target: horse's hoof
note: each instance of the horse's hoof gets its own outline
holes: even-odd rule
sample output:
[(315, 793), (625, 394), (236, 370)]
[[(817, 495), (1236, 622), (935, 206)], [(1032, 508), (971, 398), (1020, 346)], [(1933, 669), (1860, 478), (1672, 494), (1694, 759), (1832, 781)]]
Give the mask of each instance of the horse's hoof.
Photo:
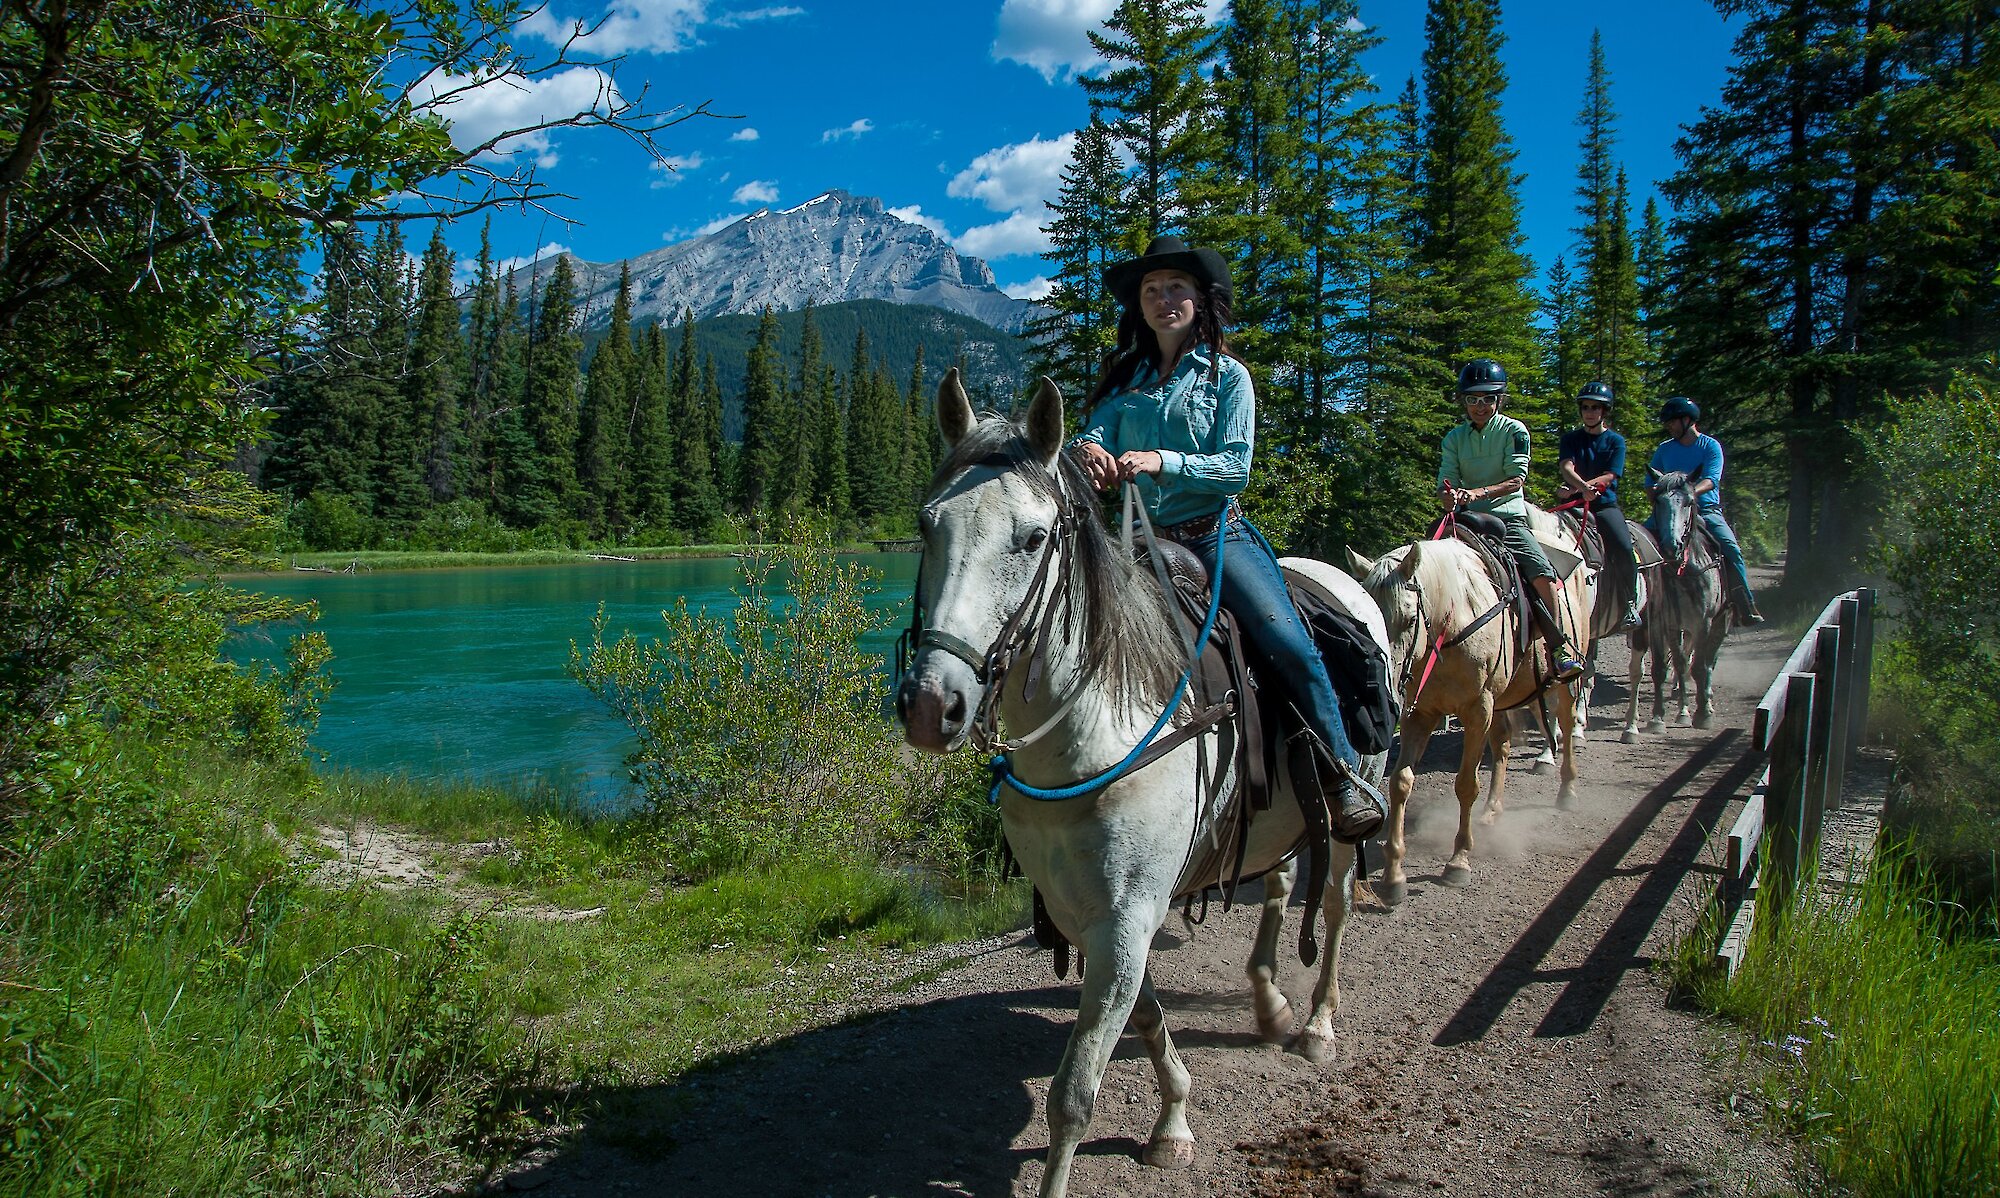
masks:
[(1489, 811), (1482, 815), (1480, 822), (1481, 826), (1486, 827), (1492, 826), (1496, 821), (1498, 817), (1498, 813), (1493, 811)]
[(1620, 739), (1622, 743), (1629, 744), (1639, 743), (1640, 739), (1640, 735), (1637, 729), (1632, 727), (1627, 727), (1621, 734)]
[(1288, 1000), (1281, 1000), (1281, 1004), (1276, 1011), (1267, 1016), (1261, 1012), (1256, 1016), (1260, 1039), (1266, 1043), (1277, 1044), (1284, 1043), (1290, 1033), (1292, 1013)]
[(1530, 772), (1535, 775), (1544, 775), (1554, 767), (1554, 762), (1537, 758), (1532, 765)]
[(1565, 785), (1559, 789), (1557, 800), (1557, 809), (1566, 811), (1574, 808), (1576, 800), (1573, 789)]
[(1710, 727), (1712, 722), (1712, 717), (1710, 713), (1704, 712), (1693, 717), (1692, 726), (1697, 729), (1706, 729)]
[(1155, 1138), (1148, 1143), (1143, 1155), (1143, 1160), (1147, 1165), (1164, 1169), (1186, 1169), (1193, 1165), (1195, 1157), (1194, 1143), (1191, 1139), (1173, 1138)]
[(1291, 1051), (1314, 1064), (1326, 1064), (1332, 1062), (1336, 1056), (1334, 1038), (1330, 1035), (1318, 1034), (1308, 1031), (1302, 1031), (1291, 1043)]
[(1444, 868), (1442, 874), (1442, 880), (1445, 885), (1456, 887), (1468, 887), (1471, 883), (1471, 872), (1469, 867), (1447, 864)]
[(1385, 905), (1392, 907), (1402, 904), (1408, 898), (1408, 885), (1406, 881), (1381, 881), (1374, 884), (1378, 896)]
[(1660, 734), (1665, 733), (1666, 725), (1664, 719), (1654, 719), (1647, 722), (1646, 729), (1647, 733)]

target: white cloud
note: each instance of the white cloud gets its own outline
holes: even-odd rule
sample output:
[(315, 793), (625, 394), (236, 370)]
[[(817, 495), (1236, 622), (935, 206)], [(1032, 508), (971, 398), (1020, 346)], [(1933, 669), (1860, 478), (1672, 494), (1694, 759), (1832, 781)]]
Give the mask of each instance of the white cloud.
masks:
[(707, 18), (707, 0), (618, 0), (596, 15), (555, 17), (547, 6), (522, 23), (519, 30), (556, 46), (581, 33), (578, 45), (593, 54), (617, 55), (637, 50), (668, 54), (699, 44), (697, 29)]
[(698, 152), (686, 155), (668, 155), (650, 164), (650, 168), (658, 177), (651, 182), (652, 189), (660, 189), (674, 186), (681, 182), (684, 174), (702, 168), (705, 158)]
[[(466, 151), (504, 133), (587, 112), (604, 112), (622, 100), (611, 77), (592, 67), (575, 67), (538, 80), (496, 79), (477, 82), (470, 78), (437, 73), (419, 82), (412, 100), (428, 107), (449, 123), (453, 145)], [(523, 153), (533, 155), (537, 167), (553, 167), (558, 159), (548, 129), (505, 137), (488, 154), (499, 159)]]
[(1102, 62), (1088, 42), (1086, 31), (1099, 28), (1116, 8), (1116, 0), (1005, 0), (998, 17), (996, 37), (990, 52), (996, 61), (1015, 61), (1038, 71), (1048, 83), (1072, 77)]
[(832, 142), (851, 137), (858, 138), (874, 129), (874, 123), (869, 118), (860, 118), (843, 127), (828, 129), (822, 133), (822, 143)]
[(938, 218), (922, 213), (920, 206), (914, 205), (908, 207), (886, 208), (887, 214), (909, 223), (915, 224), (930, 230), (947, 241), (951, 240), (951, 235), (945, 225)]
[(1351, 16), (1343, 27), (1350, 32), (1360, 32), (1365, 30), (1369, 27), (1357, 16)]
[(1043, 204), (1059, 195), (1061, 174), (1071, 158), (1076, 134), (1067, 132), (1052, 140), (1043, 141), (1038, 134), (1028, 142), (998, 147), (979, 156), (948, 183), (947, 194), (955, 198), (978, 198), (994, 211), (1008, 212), (1026, 209), (1039, 212)]
[(1050, 240), (1041, 227), (1042, 219), (1025, 212), (1017, 212), (1001, 221), (971, 228), (954, 240), (954, 244), (961, 252), (990, 261), (1019, 255), (1039, 255), (1051, 248)]
[(771, 181), (753, 180), (738, 188), (732, 195), (732, 202), (740, 204), (754, 203), (759, 204), (767, 204), (775, 202), (778, 198), (778, 192), (775, 184)]
[(1009, 285), (1001, 289), (1011, 298), (1039, 301), (1047, 297), (1053, 291), (1053, 282), (1045, 276), (1038, 276), (1025, 282)]
[(731, 135), (729, 140), (735, 142), (754, 142), (760, 139), (760, 132), (755, 127), (746, 127)]
[(772, 6), (761, 8), (720, 14), (714, 19), (716, 26), (724, 28), (735, 28), (743, 25), (761, 21), (787, 18), (804, 14), (805, 10), (797, 6)]

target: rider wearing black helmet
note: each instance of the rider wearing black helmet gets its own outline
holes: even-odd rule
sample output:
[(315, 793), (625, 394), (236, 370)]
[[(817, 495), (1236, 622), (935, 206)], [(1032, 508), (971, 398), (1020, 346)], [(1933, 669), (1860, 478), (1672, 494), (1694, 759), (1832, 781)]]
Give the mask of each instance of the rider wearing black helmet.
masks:
[(1625, 630), (1636, 629), (1641, 623), (1637, 607), (1636, 563), (1629, 529), (1618, 501), (1617, 486), (1625, 465), (1626, 445), (1622, 435), (1607, 426), (1614, 400), (1613, 388), (1603, 382), (1586, 383), (1575, 397), (1582, 426), (1564, 434), (1559, 444), (1560, 498), (1570, 499), (1589, 492), (1587, 506), (1604, 538), (1606, 565), (1617, 591), (1625, 597), (1625, 609), (1620, 627)]
[(1504, 369), (1495, 360), (1480, 358), (1467, 363), (1459, 374), (1458, 395), (1467, 419), (1449, 431), (1443, 440), (1439, 484), (1440, 501), (1449, 509), (1463, 508), (1492, 515), (1504, 524), (1504, 540), (1522, 575), (1532, 586), (1538, 601), (1532, 605), (1549, 646), (1556, 680), (1568, 682), (1580, 677), (1584, 669), (1555, 620), (1557, 575), (1530, 531), (1522, 492), (1528, 470), (1530, 442), (1527, 426), (1497, 410), (1505, 397), (1507, 382)]
[[(1691, 399), (1675, 396), (1663, 402), (1658, 416), (1668, 436), (1654, 451), (1648, 468), (1661, 474), (1684, 472), (1690, 480), (1690, 490), (1696, 498), (1696, 513), (1720, 546), (1729, 572), (1731, 602), (1740, 624), (1753, 625), (1765, 622), (1757, 609), (1738, 540), (1724, 517), (1720, 489), (1724, 457), (1719, 441), (1699, 431), (1700, 408)], [(1649, 484), (1648, 495), (1657, 495), (1657, 488)]]

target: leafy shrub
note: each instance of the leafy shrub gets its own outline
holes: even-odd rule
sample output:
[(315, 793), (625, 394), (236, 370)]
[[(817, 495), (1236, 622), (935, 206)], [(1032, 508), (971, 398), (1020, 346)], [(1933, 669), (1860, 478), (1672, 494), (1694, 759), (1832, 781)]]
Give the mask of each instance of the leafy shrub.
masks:
[(980, 789), (980, 770), (971, 757), (920, 761), (907, 750), (894, 723), (883, 716), (883, 663), (860, 648), (860, 638), (881, 623), (865, 602), (873, 576), (859, 565), (839, 563), (823, 527), (802, 525), (794, 529), (795, 545), (743, 560), (733, 619), (720, 619), (689, 609), (683, 600), (664, 614), (664, 636), (644, 643), (630, 633), (607, 646), (601, 609), (587, 651), (572, 647), (571, 674), (634, 727), (640, 744), (631, 761), (650, 814), (660, 822), (681, 872), (701, 874), (736, 864), (800, 853), (916, 849), (943, 856), (954, 873), (985, 851), (973, 821), (961, 798)]
[(367, 512), (350, 496), (322, 491), (316, 491), (292, 507), (286, 517), (286, 531), (299, 547), (309, 551), (357, 550), (376, 547), (375, 523)]
[(2000, 887), (1993, 846), (2000, 841), (2000, 387), (1990, 362), (1984, 374), (1961, 374), (1942, 392), (1898, 403), (1875, 454), (1882, 475), (1896, 484), (1886, 488), (1886, 519), (1877, 555), (1894, 600), (1894, 632), (1877, 647), (1875, 722), (1897, 743), (1903, 779), (1888, 813), (1934, 868), (1959, 879), (1962, 901), (1977, 911)]

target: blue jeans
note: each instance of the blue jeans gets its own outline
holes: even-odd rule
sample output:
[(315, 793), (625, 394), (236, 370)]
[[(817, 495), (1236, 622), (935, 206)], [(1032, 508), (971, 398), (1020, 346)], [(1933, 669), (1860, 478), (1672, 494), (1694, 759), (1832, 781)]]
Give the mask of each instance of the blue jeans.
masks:
[[(1297, 705), (1311, 727), (1340, 761), (1358, 767), (1359, 759), (1346, 734), (1330, 679), (1318, 650), (1292, 604), (1273, 551), (1254, 525), (1234, 514), (1226, 523), (1221, 602), (1235, 617), (1247, 640), (1255, 666)], [(1182, 542), (1214, 572), (1215, 538), (1212, 534)]]
[(1740, 546), (1720, 507), (1698, 508), (1697, 514), (1720, 547), (1727, 565), (1733, 588), (1740, 591), (1746, 605), (1754, 602), (1745, 564)]

